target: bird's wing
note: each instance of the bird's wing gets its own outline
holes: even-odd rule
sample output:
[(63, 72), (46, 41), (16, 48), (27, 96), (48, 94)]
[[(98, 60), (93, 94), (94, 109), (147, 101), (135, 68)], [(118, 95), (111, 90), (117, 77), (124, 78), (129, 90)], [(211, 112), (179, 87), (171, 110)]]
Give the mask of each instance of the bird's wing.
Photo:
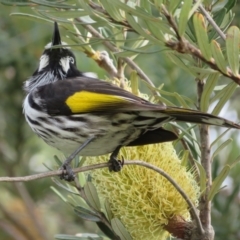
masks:
[(129, 92), (110, 83), (92, 78), (82, 77), (78, 77), (55, 82), (39, 87), (32, 93), (35, 99), (39, 99), (46, 111), (51, 115), (67, 115), (84, 113), (95, 112), (107, 112), (130, 111), (141, 111), (155, 109), (162, 110), (166, 108), (163, 106), (153, 104), (141, 98), (136, 96)]

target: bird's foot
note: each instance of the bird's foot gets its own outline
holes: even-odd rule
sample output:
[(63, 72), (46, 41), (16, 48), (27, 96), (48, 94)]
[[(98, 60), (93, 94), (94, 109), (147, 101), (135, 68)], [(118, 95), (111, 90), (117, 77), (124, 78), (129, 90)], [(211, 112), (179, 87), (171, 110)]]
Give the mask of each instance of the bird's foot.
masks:
[(72, 169), (70, 165), (68, 164), (63, 163), (63, 164), (60, 169), (61, 171), (62, 169), (62, 174), (60, 175), (60, 179), (63, 180), (67, 181), (69, 182), (74, 181), (75, 177), (75, 174)]
[(117, 172), (121, 171), (122, 168), (124, 164), (124, 160), (122, 157), (122, 160), (115, 159), (117, 158), (114, 156), (110, 156), (110, 160), (108, 161), (109, 165), (109, 170), (110, 172), (114, 171), (112, 172)]

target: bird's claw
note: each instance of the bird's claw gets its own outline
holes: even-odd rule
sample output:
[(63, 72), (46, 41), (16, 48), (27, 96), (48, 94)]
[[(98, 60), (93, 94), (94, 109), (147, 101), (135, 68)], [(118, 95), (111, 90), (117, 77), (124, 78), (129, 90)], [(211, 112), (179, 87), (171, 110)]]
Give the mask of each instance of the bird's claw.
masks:
[(63, 164), (61, 168), (60, 169), (62, 170), (62, 174), (60, 175), (60, 179), (63, 180), (67, 181), (69, 182), (74, 181), (75, 177), (75, 174), (72, 169), (70, 165), (68, 164)]
[(124, 164), (124, 159), (122, 156), (122, 160), (119, 160), (114, 157), (110, 157), (110, 160), (108, 161), (109, 165), (109, 170), (110, 172), (114, 171), (112, 172), (117, 172), (121, 171), (122, 168)]

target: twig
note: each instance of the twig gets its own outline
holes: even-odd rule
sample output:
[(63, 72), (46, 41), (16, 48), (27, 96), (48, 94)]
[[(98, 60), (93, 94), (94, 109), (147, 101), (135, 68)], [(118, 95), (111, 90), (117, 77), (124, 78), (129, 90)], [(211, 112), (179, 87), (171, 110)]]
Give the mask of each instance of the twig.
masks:
[[(166, 173), (161, 169), (151, 164), (138, 160), (132, 160), (130, 161), (124, 161), (124, 165), (136, 165), (143, 166), (147, 168), (151, 169), (157, 172), (168, 180), (176, 189), (181, 195), (187, 203), (188, 204), (190, 213), (192, 217), (196, 222), (200, 234), (204, 233), (197, 211), (195, 207), (187, 195), (175, 181), (171, 176)], [(28, 176), (20, 177), (0, 177), (0, 182), (26, 182), (48, 177), (58, 176), (62, 174), (62, 170), (55, 170), (57, 171), (52, 171)], [(73, 173), (83, 172), (102, 168), (109, 167), (109, 163), (99, 163), (101, 164), (96, 164), (88, 166), (73, 169)]]
[(170, 25), (174, 30), (176, 34), (177, 40), (178, 41), (171, 40), (165, 41), (165, 45), (173, 50), (183, 54), (189, 54), (198, 59), (199, 59), (208, 65), (208, 66), (217, 71), (228, 78), (232, 79), (236, 84), (240, 85), (240, 75), (234, 75), (234, 73), (228, 67), (224, 73), (217, 65), (213, 57), (209, 60), (205, 59), (200, 50), (190, 43), (189, 41), (182, 37), (179, 37), (178, 31), (175, 25), (176, 25), (174, 18), (168, 12), (164, 6), (163, 11), (163, 13), (168, 21)]
[(223, 32), (215, 22), (213, 19), (203, 6), (200, 4), (199, 8), (202, 13), (206, 18), (208, 21), (216, 31), (223, 40), (226, 40), (226, 36)]
[[(204, 192), (201, 196), (199, 205), (200, 211), (200, 218), (204, 228), (208, 236), (208, 239), (213, 239), (214, 233), (214, 231), (211, 225), (211, 203), (208, 199), (209, 192), (211, 188), (212, 182), (212, 173), (211, 164), (210, 151), (210, 147), (209, 130), (208, 125), (200, 125), (200, 137), (201, 145), (200, 143), (201, 149), (201, 163), (204, 169), (205, 169), (207, 180), (206, 184), (206, 188)], [(202, 99), (202, 94), (204, 90), (204, 83), (202, 80), (198, 80), (197, 82), (198, 98), (198, 104), (200, 107), (201, 97)]]

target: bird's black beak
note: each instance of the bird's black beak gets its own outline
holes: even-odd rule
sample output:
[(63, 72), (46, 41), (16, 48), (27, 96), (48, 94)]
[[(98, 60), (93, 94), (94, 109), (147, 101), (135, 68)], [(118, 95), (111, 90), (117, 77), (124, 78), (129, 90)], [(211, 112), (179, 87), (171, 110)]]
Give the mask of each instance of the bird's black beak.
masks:
[(52, 46), (57, 45), (61, 45), (61, 39), (59, 30), (57, 22), (54, 22), (54, 30), (52, 40)]

